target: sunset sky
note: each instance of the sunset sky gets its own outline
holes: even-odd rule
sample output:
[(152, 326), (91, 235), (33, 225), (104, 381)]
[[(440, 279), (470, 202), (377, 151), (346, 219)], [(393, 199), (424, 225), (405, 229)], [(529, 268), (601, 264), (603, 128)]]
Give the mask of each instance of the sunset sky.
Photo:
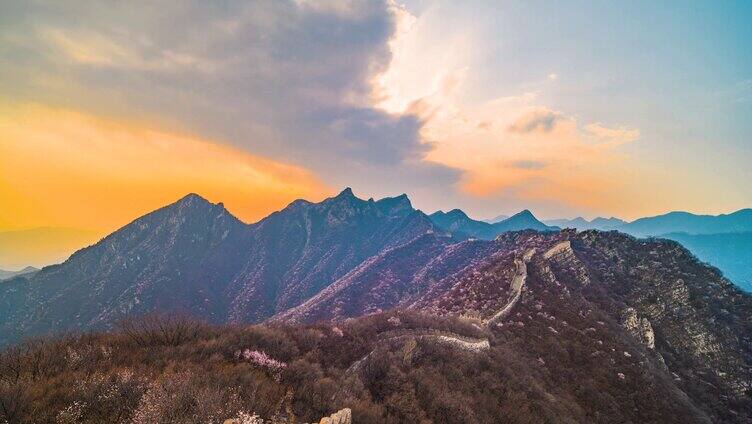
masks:
[[(717, 214), (752, 206), (752, 7), (748, 2), (674, 2), (410, 1), (406, 2), (310, 0), (147, 2), (48, 2), (11, 0), (0, 5), (0, 233), (46, 228), (86, 233), (75, 241), (92, 240), (192, 191), (222, 203), (240, 218), (251, 223), (299, 197), (317, 201), (349, 186), (362, 198), (408, 193), (416, 207), (428, 212), (459, 207), (478, 219), (530, 209), (540, 218), (614, 216), (629, 219), (676, 210)], [(54, 260), (33, 249), (10, 252), (0, 247), (0, 269)], [(50, 245), (60, 250), (60, 241), (50, 234)]]

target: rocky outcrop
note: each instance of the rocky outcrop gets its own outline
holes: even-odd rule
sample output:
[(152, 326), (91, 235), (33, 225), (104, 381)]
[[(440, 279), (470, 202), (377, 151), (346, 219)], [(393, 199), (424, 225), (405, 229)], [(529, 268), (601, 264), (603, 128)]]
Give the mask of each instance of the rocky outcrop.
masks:
[(620, 321), (624, 329), (651, 352), (674, 375), (679, 387), (698, 403), (713, 402), (719, 399), (731, 408), (752, 396), (752, 297), (738, 290), (715, 269), (700, 263), (691, 253), (675, 242), (657, 239), (638, 239), (615, 232), (606, 233), (588, 231), (572, 235), (572, 244), (578, 256), (598, 283), (598, 287), (590, 287), (582, 292)]
[[(263, 419), (257, 415), (246, 414), (241, 412), (239, 418), (234, 418), (226, 419), (222, 424), (263, 424), (267, 423), (271, 424), (278, 423), (288, 423), (288, 418), (277, 418), (269, 420)], [(326, 417), (322, 417), (321, 419), (309, 424), (352, 424), (352, 412), (350, 408), (344, 408)], [(295, 422), (293, 418), (292, 422)], [(306, 424), (310, 423), (302, 423)]]
[(640, 318), (635, 309), (630, 307), (625, 310), (624, 314), (623, 325), (625, 329), (630, 332), (634, 338), (642, 343), (650, 349), (655, 349), (655, 335), (649, 320), (646, 318)]
[[(328, 417), (324, 417), (319, 420), (317, 424), (352, 424), (352, 413), (350, 408), (346, 408), (336, 412)], [(316, 424), (315, 422), (311, 424)]]

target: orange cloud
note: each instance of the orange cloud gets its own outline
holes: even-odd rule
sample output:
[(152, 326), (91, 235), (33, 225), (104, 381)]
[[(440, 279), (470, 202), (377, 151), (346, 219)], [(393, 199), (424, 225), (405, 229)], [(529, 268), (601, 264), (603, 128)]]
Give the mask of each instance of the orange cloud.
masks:
[(623, 144), (637, 140), (640, 136), (640, 131), (637, 129), (630, 129), (625, 127), (611, 128), (605, 126), (599, 123), (593, 123), (584, 126), (584, 130), (587, 135), (597, 140), (615, 145)]
[(142, 125), (108, 120), (72, 111), (27, 105), (0, 109), (0, 205), (0, 231), (37, 227), (68, 227), (109, 232), (143, 214), (173, 201), (189, 192), (195, 192), (214, 202), (223, 201), (229, 210), (245, 221), (254, 221), (298, 198), (319, 199), (332, 192), (306, 169), (256, 156), (219, 144), (193, 137), (158, 130)]
[[(614, 147), (639, 137), (639, 131), (622, 128), (611, 129), (598, 123), (582, 126), (575, 119), (536, 104), (536, 95), (497, 98), (477, 105), (468, 105), (450, 97), (449, 107), (442, 109), (447, 103), (429, 105), (441, 111), (433, 113), (424, 126), (422, 135), (433, 142), (433, 149), (427, 156), (428, 160), (463, 170), (463, 176), (458, 187), (461, 192), (476, 198), (487, 198), (502, 196), (537, 202), (554, 202), (586, 210), (598, 210), (616, 189), (623, 186), (623, 179), (615, 175), (613, 170), (628, 159)], [(429, 104), (433, 98), (426, 98)]]

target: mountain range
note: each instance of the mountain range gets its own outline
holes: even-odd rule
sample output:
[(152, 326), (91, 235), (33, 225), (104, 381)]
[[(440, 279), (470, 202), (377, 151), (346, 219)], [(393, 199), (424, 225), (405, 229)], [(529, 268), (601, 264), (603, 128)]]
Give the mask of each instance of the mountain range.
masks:
[(539, 231), (558, 231), (558, 227), (546, 225), (540, 221), (528, 210), (524, 210), (510, 217), (505, 217), (498, 221), (491, 223), (472, 219), (466, 213), (459, 209), (454, 209), (448, 212), (438, 211), (428, 216), (432, 222), (439, 228), (462, 238), (476, 238), (486, 240), (490, 240), (502, 233), (512, 231), (517, 231), (527, 229), (533, 229)]
[[(436, 317), (453, 317), (489, 334), (487, 341), (441, 336), (437, 340), (462, 346), (491, 346), (494, 352), (512, 354), (530, 374), (525, 384), (549, 388), (548, 380), (567, 388), (568, 381), (599, 380), (588, 395), (571, 388), (558, 394), (569, 399), (592, 399), (598, 390), (606, 390), (601, 405), (589, 405), (602, 423), (606, 412), (628, 401), (636, 408), (611, 412), (631, 422), (668, 414), (676, 406), (690, 422), (749, 422), (752, 403), (752, 297), (738, 289), (716, 269), (705, 265), (678, 242), (657, 238), (638, 238), (619, 232), (561, 230), (541, 223), (528, 210), (494, 224), (473, 220), (459, 210), (428, 215), (414, 208), (406, 195), (375, 200), (361, 200), (348, 189), (317, 204), (300, 199), (254, 224), (245, 224), (228, 212), (221, 203), (213, 204), (194, 194), (139, 218), (92, 245), (77, 251), (65, 262), (0, 283), (0, 344), (10, 344), (29, 336), (110, 329), (121, 319), (155, 312), (190, 315), (210, 323), (301, 325), (320, 322), (341, 322), (396, 309)], [(642, 416), (637, 406), (654, 400), (624, 398), (619, 382), (635, 387), (647, 387), (666, 403), (646, 405)], [(378, 340), (391, 340), (384, 348), (408, 349), (395, 341), (417, 336), (413, 333), (385, 332)], [(589, 412), (561, 407), (576, 420), (587, 419)], [(535, 371), (551, 367), (551, 375)], [(535, 390), (546, 399), (546, 390)], [(379, 381), (376, 374), (365, 380)]]
[[(8, 276), (1, 287), (0, 342), (12, 341), (24, 336), (52, 332), (106, 328), (125, 316), (160, 310), (184, 311), (212, 322), (260, 322), (273, 317), (286, 317), (299, 321), (347, 317), (427, 301), (425, 296), (443, 292), (451, 286), (445, 276), (476, 266), (483, 259), (499, 254), (491, 242), (504, 233), (526, 230), (557, 234), (559, 227), (544, 224), (526, 210), (495, 223), (474, 220), (459, 209), (427, 215), (413, 207), (406, 194), (376, 201), (357, 198), (349, 188), (317, 204), (300, 199), (255, 224), (245, 224), (228, 212), (221, 203), (213, 204), (194, 193), (136, 220), (89, 247), (79, 250), (63, 263), (46, 267), (40, 271)], [(684, 243), (696, 256), (726, 271), (734, 281), (750, 281), (750, 233), (697, 236), (685, 233), (669, 233), (663, 236)], [(732, 230), (746, 229), (748, 210), (719, 217), (721, 224), (707, 216), (693, 217), (686, 214), (673, 214), (626, 223), (617, 219), (575, 220), (606, 228), (617, 226), (622, 232), (670, 229), (716, 231), (727, 223)]]
[(29, 266), (17, 271), (12, 271), (0, 270), (0, 281), (3, 280), (12, 278), (18, 276), (26, 275), (34, 273), (40, 270), (39, 269), (31, 266)]
[(559, 219), (545, 220), (544, 222), (548, 225), (557, 226), (563, 228), (574, 228), (580, 230), (584, 230), (595, 229), (603, 231), (617, 230), (619, 228), (627, 224), (627, 222), (618, 218), (612, 217), (608, 218), (598, 217), (590, 221), (580, 217), (572, 219)]
[[(471, 220), (459, 211), (444, 215), (460, 214), (465, 218), (443, 221), (413, 208), (406, 194), (377, 201), (358, 199), (348, 187), (338, 195), (318, 203), (300, 200), (256, 223), (246, 225), (230, 214), (221, 203), (213, 204), (193, 193), (172, 204), (141, 217), (89, 247), (79, 250), (63, 263), (46, 267), (33, 275), (8, 281), (2, 287), (0, 321), (1, 341), (13, 340), (24, 335), (107, 327), (124, 316), (159, 310), (183, 310), (212, 322), (258, 322), (301, 304), (366, 262), (394, 249), (401, 249), (424, 237), (446, 246), (479, 234), (466, 232), (467, 226), (486, 223)], [(490, 239), (503, 232), (529, 228), (551, 230), (525, 211), (495, 225), (489, 225), (490, 231), (479, 238)]]
[(545, 224), (558, 226), (564, 228), (575, 228), (579, 230), (595, 229), (605, 231), (616, 230), (639, 237), (654, 236), (671, 233), (706, 234), (737, 233), (752, 231), (752, 209), (743, 209), (729, 214), (713, 215), (699, 215), (678, 211), (656, 216), (640, 218), (630, 222), (625, 221), (614, 217), (606, 218), (599, 217), (589, 221), (583, 218), (546, 220)]
[(582, 218), (546, 220), (545, 224), (558, 226), (562, 228), (575, 228), (579, 230), (597, 229), (603, 231), (614, 230), (640, 237), (659, 237), (679, 241), (701, 260), (719, 268), (729, 278), (746, 291), (752, 291), (752, 254), (749, 247), (752, 243), (752, 209), (744, 209), (731, 213), (714, 216), (710, 215), (697, 215), (685, 212), (673, 212), (656, 216), (642, 218), (629, 222), (614, 218), (595, 218), (591, 222)]

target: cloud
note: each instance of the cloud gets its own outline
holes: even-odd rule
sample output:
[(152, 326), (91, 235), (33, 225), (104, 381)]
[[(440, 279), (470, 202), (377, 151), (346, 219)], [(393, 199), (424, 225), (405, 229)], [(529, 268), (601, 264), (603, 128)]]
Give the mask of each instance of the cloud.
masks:
[(539, 170), (545, 168), (548, 164), (542, 161), (530, 160), (518, 160), (512, 162), (509, 164), (512, 168), (526, 170)]
[(74, 65), (124, 69), (134, 71), (160, 71), (167, 72), (183, 70), (191, 70), (203, 72), (212, 72), (220, 65), (185, 53), (176, 52), (168, 49), (150, 49), (148, 44), (143, 42), (136, 49), (131, 45), (132, 41), (126, 39), (122, 40), (99, 33), (82, 30), (64, 30), (56, 28), (47, 28), (39, 31), (38, 35), (41, 41), (45, 41), (60, 58), (67, 59)]
[(615, 145), (627, 143), (637, 140), (640, 136), (640, 132), (639, 129), (632, 129), (624, 127), (619, 127), (613, 128), (607, 127), (600, 123), (590, 123), (592, 124), (585, 125), (583, 129), (586, 135), (599, 141)]
[(0, 24), (0, 89), (7, 101), (52, 104), (89, 113), (124, 119), (148, 120), (156, 126), (184, 131), (256, 154), (307, 167), (333, 185), (351, 185), (350, 181), (370, 172), (369, 185), (355, 187), (362, 191), (385, 190), (378, 182), (386, 169), (422, 184), (451, 184), (458, 173), (442, 165), (423, 161), (430, 146), (421, 139), (421, 120), (408, 113), (394, 113), (373, 107), (372, 79), (388, 67), (392, 54), (389, 44), (400, 19), (392, 2), (376, 0), (315, 2), (306, 0), (201, 2), (164, 1), (100, 4), (83, 1), (56, 3), (23, 2), (5, 10)]
[(509, 132), (520, 133), (528, 133), (536, 131), (549, 132), (553, 130), (556, 125), (563, 117), (560, 113), (548, 109), (542, 108), (525, 114), (512, 123), (508, 128)]

